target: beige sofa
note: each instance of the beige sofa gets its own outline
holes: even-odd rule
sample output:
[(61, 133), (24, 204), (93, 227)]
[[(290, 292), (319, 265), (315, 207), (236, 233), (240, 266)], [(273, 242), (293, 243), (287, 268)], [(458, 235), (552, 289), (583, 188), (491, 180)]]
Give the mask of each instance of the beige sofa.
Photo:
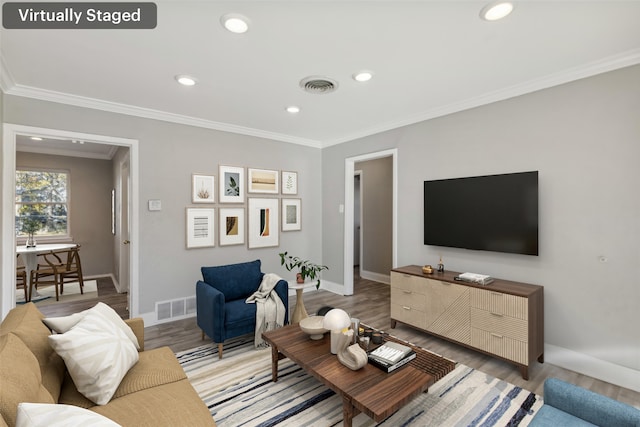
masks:
[(0, 426), (15, 426), (18, 403), (22, 402), (67, 404), (89, 409), (106, 417), (123, 426), (216, 426), (208, 409), (191, 385), (172, 351), (167, 347), (144, 351), (144, 327), (142, 319), (132, 319), (126, 321), (136, 335), (140, 347), (139, 360), (125, 375), (112, 399), (106, 405), (98, 406), (78, 392), (61, 357), (53, 351), (47, 339), (51, 332), (41, 320), (45, 317), (32, 302), (13, 308), (0, 325)]

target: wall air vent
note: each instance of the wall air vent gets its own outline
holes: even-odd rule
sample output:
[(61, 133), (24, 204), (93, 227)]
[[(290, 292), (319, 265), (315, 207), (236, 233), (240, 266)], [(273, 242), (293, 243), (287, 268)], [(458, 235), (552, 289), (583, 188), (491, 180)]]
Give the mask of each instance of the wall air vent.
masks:
[(311, 76), (305, 78), (300, 81), (300, 87), (307, 92), (314, 94), (324, 94), (334, 92), (338, 88), (338, 84), (335, 80), (324, 77)]

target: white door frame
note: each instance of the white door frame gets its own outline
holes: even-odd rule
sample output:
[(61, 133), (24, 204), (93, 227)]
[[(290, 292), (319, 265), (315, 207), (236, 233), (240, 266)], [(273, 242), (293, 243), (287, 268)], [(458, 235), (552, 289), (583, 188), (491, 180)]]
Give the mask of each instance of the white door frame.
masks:
[(1, 229), (2, 243), (1, 278), (2, 282), (1, 293), (0, 319), (4, 318), (15, 305), (15, 273), (16, 261), (15, 250), (16, 246), (15, 225), (15, 203), (16, 137), (21, 135), (83, 140), (94, 143), (124, 146), (129, 148), (130, 159), (131, 203), (130, 216), (131, 238), (132, 244), (130, 255), (130, 287), (129, 298), (130, 316), (135, 317), (139, 316), (138, 262), (139, 256), (138, 249), (139, 245), (138, 236), (138, 186), (138, 140), (44, 128), (4, 123), (3, 128), (2, 157), (2, 208)]
[(354, 225), (354, 188), (353, 181), (355, 170), (355, 163), (358, 162), (377, 159), (392, 156), (392, 249), (392, 268), (397, 267), (397, 162), (398, 149), (396, 148), (378, 152), (370, 153), (348, 158), (345, 159), (345, 197), (344, 230), (344, 295), (353, 295), (354, 289), (353, 277)]

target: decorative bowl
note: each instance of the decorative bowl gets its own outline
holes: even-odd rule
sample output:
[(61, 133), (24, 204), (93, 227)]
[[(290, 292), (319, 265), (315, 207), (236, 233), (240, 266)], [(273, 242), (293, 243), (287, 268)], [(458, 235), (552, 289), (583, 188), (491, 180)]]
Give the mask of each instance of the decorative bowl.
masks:
[(300, 320), (299, 325), (302, 331), (310, 335), (311, 340), (318, 340), (322, 339), (324, 335), (328, 330), (323, 327), (324, 316), (311, 316)]

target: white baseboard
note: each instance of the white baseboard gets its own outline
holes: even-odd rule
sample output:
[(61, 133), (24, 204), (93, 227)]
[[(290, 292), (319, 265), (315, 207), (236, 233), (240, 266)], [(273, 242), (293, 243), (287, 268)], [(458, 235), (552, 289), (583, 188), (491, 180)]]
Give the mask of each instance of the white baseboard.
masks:
[(388, 275), (373, 272), (364, 270), (360, 270), (360, 276), (365, 279), (390, 285), (390, 275), (386, 274)]
[(614, 384), (618, 386), (640, 392), (640, 371), (622, 366), (581, 353), (561, 347), (549, 344), (545, 344), (545, 361), (554, 365)]

